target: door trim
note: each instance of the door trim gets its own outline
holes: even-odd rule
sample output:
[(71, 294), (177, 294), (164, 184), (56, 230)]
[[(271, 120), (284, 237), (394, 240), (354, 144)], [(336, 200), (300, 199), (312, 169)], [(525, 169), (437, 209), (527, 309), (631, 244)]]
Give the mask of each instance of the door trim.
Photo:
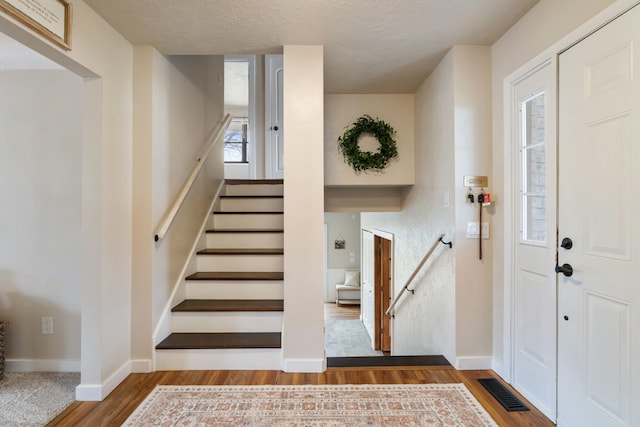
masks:
[[(364, 231), (369, 231), (373, 234), (374, 240), (374, 253), (378, 253), (375, 247), (375, 243), (376, 237), (382, 238), (390, 242), (389, 247), (389, 287), (388, 291), (391, 298), (395, 296), (394, 285), (394, 234), (377, 229), (366, 230)], [(394, 349), (394, 319), (390, 318), (388, 321), (388, 330), (390, 337), (390, 342), (389, 347), (391, 356), (395, 354)], [(375, 313), (375, 301), (374, 303), (374, 339), (379, 342), (378, 336), (375, 332), (377, 323), (376, 320), (378, 314)], [(374, 256), (374, 266), (377, 261)], [(374, 301), (378, 300), (374, 296)], [(384, 319), (382, 319), (383, 323)], [(375, 287), (375, 280), (374, 285)]]
[[(274, 150), (277, 149), (277, 143), (274, 143), (272, 125), (273, 127), (274, 117), (281, 121), (283, 118), (279, 117), (277, 109), (274, 112), (273, 100), (274, 96), (282, 98), (282, 87), (279, 94), (277, 87), (273, 87), (272, 83), (275, 77), (277, 81), (277, 71), (275, 67), (279, 61), (283, 64), (283, 54), (276, 54), (272, 55), (265, 55), (265, 81), (264, 85), (265, 91), (265, 95), (264, 99), (265, 105), (264, 137), (265, 143), (264, 153), (265, 177), (269, 179), (283, 178), (283, 174), (276, 171), (278, 161), (274, 159)], [(278, 125), (283, 128), (283, 122)]]
[(249, 179), (256, 179), (257, 157), (257, 152), (256, 148), (258, 139), (256, 132), (257, 132), (256, 122), (257, 118), (256, 111), (256, 55), (224, 55), (224, 62), (248, 62), (248, 86), (249, 104), (248, 108), (249, 120), (249, 130), (248, 128), (249, 138), (248, 152), (247, 154), (249, 162)]
[(503, 317), (503, 354), (493, 354), (492, 369), (509, 383), (513, 382), (513, 336), (514, 328), (513, 307), (514, 303), (513, 296), (515, 249), (515, 243), (514, 225), (517, 220), (517, 210), (512, 193), (517, 183), (513, 166), (514, 158), (517, 153), (513, 153), (513, 133), (517, 126), (518, 118), (513, 116), (512, 110), (515, 97), (514, 92), (516, 84), (530, 73), (550, 61), (557, 76), (559, 54), (632, 8), (640, 4), (639, 0), (618, 0), (519, 68), (504, 79), (503, 84), (503, 143), (504, 147), (502, 172), (504, 177), (503, 189), (504, 211), (503, 238), (504, 262), (502, 274), (503, 292), (503, 305), (502, 309)]

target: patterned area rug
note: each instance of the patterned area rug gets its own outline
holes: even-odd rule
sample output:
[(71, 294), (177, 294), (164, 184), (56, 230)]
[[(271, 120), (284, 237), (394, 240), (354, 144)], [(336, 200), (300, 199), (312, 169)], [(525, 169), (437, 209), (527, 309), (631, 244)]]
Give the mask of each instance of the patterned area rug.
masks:
[(151, 426), (280, 426), (284, 427), (305, 426), (454, 426), (498, 426), (463, 384), (419, 384), (415, 385), (323, 385), (287, 386), (157, 386), (122, 426), (134, 427)]

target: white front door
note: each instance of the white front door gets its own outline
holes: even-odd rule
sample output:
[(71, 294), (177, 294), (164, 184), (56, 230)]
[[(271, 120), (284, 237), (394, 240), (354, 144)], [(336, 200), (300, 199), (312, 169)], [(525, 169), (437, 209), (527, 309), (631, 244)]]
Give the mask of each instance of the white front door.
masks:
[(572, 239), (572, 248), (560, 248), (558, 260), (564, 271), (558, 277), (558, 425), (575, 427), (640, 426), (640, 225), (633, 220), (640, 210), (640, 7), (636, 7), (560, 55), (559, 66), (559, 240)]
[(266, 128), (265, 167), (266, 177), (272, 179), (282, 179), (284, 176), (284, 165), (283, 110), (283, 55), (265, 55), (265, 102)]
[(517, 202), (518, 220), (514, 221), (514, 235), (518, 237), (515, 247), (514, 304), (514, 325), (513, 386), (547, 416), (554, 421), (556, 416), (556, 306), (556, 275), (553, 268), (556, 254), (556, 197), (555, 76), (553, 64), (548, 61), (514, 84), (513, 116), (519, 118), (516, 130), (514, 153), (516, 184), (514, 198)]

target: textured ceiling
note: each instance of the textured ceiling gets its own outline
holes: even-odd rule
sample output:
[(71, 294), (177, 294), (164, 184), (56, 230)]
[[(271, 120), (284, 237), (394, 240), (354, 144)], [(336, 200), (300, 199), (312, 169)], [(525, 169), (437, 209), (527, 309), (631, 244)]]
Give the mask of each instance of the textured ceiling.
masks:
[(450, 47), (457, 44), (490, 45), (539, 0), (133, 0), (84, 0), (134, 45), (151, 45), (164, 54), (251, 54), (280, 53), (282, 45), (323, 45), (325, 58), (325, 93), (413, 93)]

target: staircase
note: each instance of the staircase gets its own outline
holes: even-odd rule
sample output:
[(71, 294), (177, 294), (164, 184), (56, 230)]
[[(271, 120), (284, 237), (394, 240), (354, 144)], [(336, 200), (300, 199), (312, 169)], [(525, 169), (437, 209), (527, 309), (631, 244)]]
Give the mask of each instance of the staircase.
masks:
[(206, 231), (206, 248), (197, 252), (196, 258), (197, 272), (185, 278), (185, 300), (172, 308), (171, 319), (172, 333), (156, 346), (156, 370), (252, 369), (259, 370), (280, 370), (282, 365), (281, 340), (283, 313), (283, 180), (225, 180), (225, 187), (210, 221), (212, 228)]

